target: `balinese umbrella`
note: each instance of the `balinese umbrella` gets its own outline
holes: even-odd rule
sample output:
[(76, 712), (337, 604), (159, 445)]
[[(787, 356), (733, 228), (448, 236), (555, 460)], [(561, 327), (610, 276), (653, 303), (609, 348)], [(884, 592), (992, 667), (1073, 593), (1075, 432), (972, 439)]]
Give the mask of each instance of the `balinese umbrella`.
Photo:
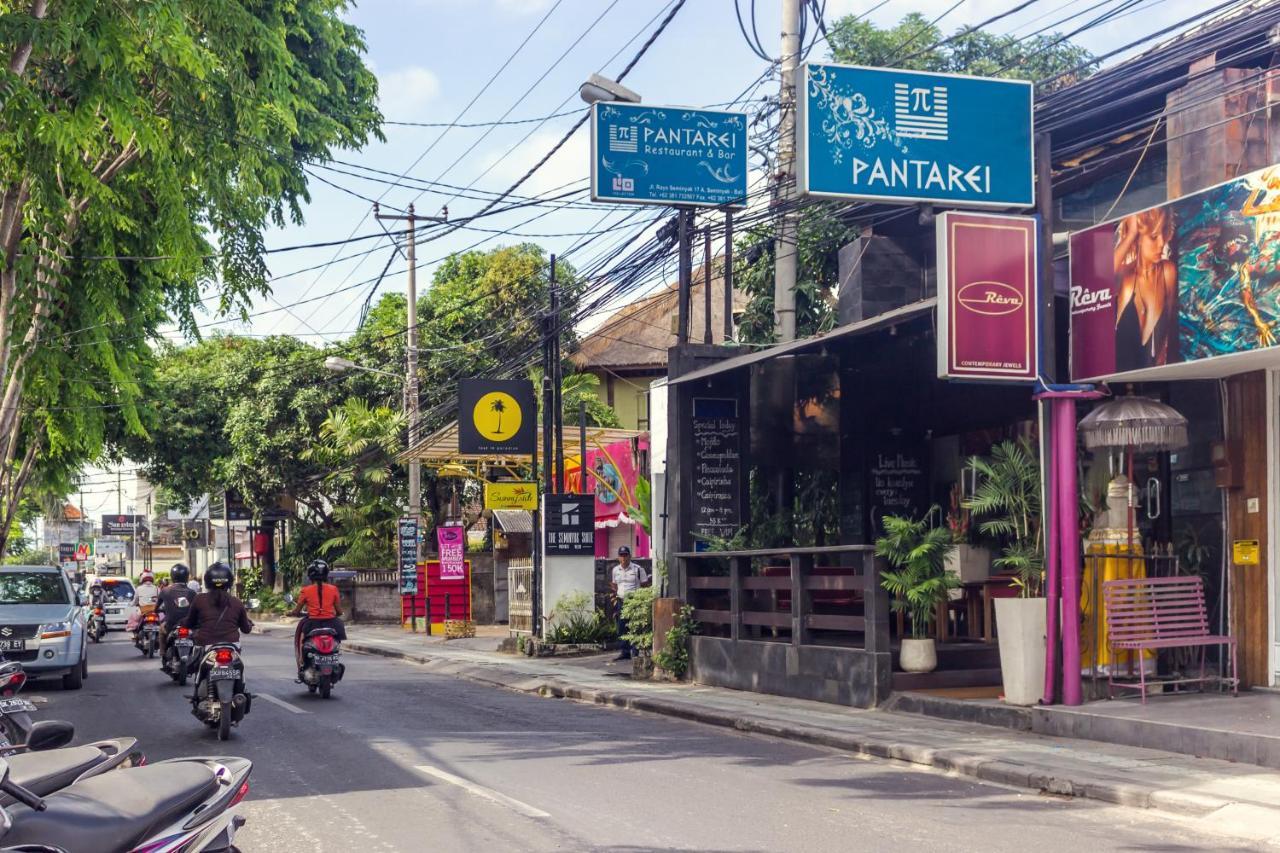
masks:
[(1189, 444), (1187, 418), (1170, 406), (1150, 398), (1128, 394), (1100, 404), (1081, 421), (1079, 427), (1085, 446), (1091, 449), (1106, 447), (1124, 448), (1130, 451), (1149, 452), (1176, 450)]
[[(1187, 419), (1173, 407), (1153, 399), (1129, 393), (1100, 404), (1081, 420), (1078, 429), (1087, 448), (1121, 448), (1127, 456), (1127, 472), (1131, 490), (1134, 488), (1133, 471), (1133, 451), (1146, 453), (1179, 449), (1189, 444)], [(1133, 508), (1131, 503), (1128, 514), (1129, 542), (1132, 548), (1135, 522)]]

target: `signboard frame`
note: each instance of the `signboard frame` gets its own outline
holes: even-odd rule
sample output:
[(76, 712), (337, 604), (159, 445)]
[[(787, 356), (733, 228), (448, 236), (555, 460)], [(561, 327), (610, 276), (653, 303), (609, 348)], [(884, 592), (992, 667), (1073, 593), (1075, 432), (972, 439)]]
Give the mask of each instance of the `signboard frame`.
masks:
[[(595, 556), (595, 533), (594, 496), (574, 493), (552, 493), (546, 495), (544, 515), (544, 554), (548, 556)], [(581, 504), (581, 520), (576, 526), (563, 524), (563, 504), (569, 502)], [(574, 534), (578, 537), (576, 542), (562, 542), (553, 540), (553, 534)]]
[[(798, 191), (804, 196), (842, 200), (856, 200), (894, 204), (937, 204), (952, 207), (980, 210), (1007, 210), (1011, 208), (1035, 208), (1036, 192), (1034, 146), (1035, 134), (1034, 85), (1032, 81), (982, 77), (973, 75), (875, 67), (862, 65), (824, 62), (820, 63), (806, 62), (801, 66), (798, 84), (796, 111), (796, 178)], [(1029, 120), (1028, 144), (1026, 160), (1028, 171), (1028, 196), (1025, 200), (1004, 198), (981, 201), (943, 197), (893, 195), (815, 190), (811, 186), (810, 171), (813, 161), (809, 146), (809, 93), (811, 72), (814, 67), (834, 68), (849, 71), (916, 76), (984, 82), (997, 86), (1022, 86), (1026, 88)]]
[(146, 527), (146, 516), (138, 514), (113, 514), (102, 516), (101, 531), (103, 536), (118, 536), (131, 537)]
[[(537, 481), (498, 481), (484, 483), (483, 504), (485, 509), (494, 510), (517, 510), (534, 511), (538, 509), (539, 490)], [(522, 499), (525, 490), (529, 495)]]
[[(537, 442), (537, 402), (532, 382), (528, 380), (506, 380), (475, 378), (465, 378), (459, 381), (458, 398), (458, 445), (460, 454), (476, 455), (532, 456)], [(509, 441), (499, 442), (482, 434), (474, 419), (474, 411), (487, 396), (500, 394), (508, 397), (517, 405), (521, 420)]]
[[(1039, 380), (1042, 354), (1041, 301), (1043, 283), (1040, 274), (1040, 216), (997, 214), (978, 211), (945, 211), (936, 218), (937, 256), (937, 375), (941, 379), (981, 383), (1016, 384), (1033, 384)], [(1022, 303), (1019, 307), (997, 316), (1022, 315), (1026, 339), (1023, 367), (967, 367), (959, 364), (958, 348), (964, 337), (957, 324), (964, 291), (978, 286), (994, 284), (1017, 291)], [(983, 268), (972, 281), (958, 287), (955, 248), (956, 227), (1007, 228), (1025, 234), (1023, 266), (1024, 280), (1020, 285), (994, 278), (981, 277), (984, 273), (994, 276), (989, 265)], [(970, 338), (996, 338), (989, 329), (980, 328), (967, 332)], [(1005, 220), (1009, 225), (983, 224), (979, 220)], [(989, 255), (983, 254), (982, 262), (993, 265)]]
[(400, 579), (400, 595), (416, 595), (418, 591), (418, 519), (412, 516), (401, 516), (397, 521), (398, 564)]
[[(748, 115), (743, 111), (611, 101), (592, 103), (589, 125), (590, 149), (590, 187), (592, 200), (610, 203), (686, 207), (698, 207), (743, 209), (748, 206), (747, 198), (749, 194), (749, 148), (747, 142)], [(598, 149), (600, 130), (599, 126), (606, 108), (612, 108), (625, 112), (631, 110), (669, 111), (737, 116), (742, 120), (740, 145), (740, 162), (735, 162), (742, 170), (742, 176), (734, 181), (741, 184), (742, 192), (739, 200), (717, 201), (708, 200), (694, 201), (650, 195), (645, 197), (622, 196), (605, 193), (600, 185), (600, 153)]]

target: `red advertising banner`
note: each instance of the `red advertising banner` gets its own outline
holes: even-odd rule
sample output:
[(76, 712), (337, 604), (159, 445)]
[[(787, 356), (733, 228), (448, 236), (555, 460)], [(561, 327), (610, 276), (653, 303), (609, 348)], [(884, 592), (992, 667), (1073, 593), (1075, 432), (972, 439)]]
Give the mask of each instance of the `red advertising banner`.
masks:
[(465, 577), (465, 529), (460, 526), (439, 526), (437, 530), (439, 563), (441, 567), (440, 576), (442, 580), (458, 580)]
[(1038, 301), (1038, 221), (1036, 217), (992, 215), (949, 211), (937, 216), (938, 316), (938, 374), (940, 378), (993, 382), (1034, 382), (1038, 377), (1039, 308)]
[(1077, 382), (1128, 374), (1155, 379), (1191, 375), (1206, 377), (1276, 364), (1280, 352), (1264, 353), (1276, 345), (1280, 326), (1280, 167), (1271, 167), (1074, 234), (1070, 237), (1071, 317), (1071, 376)]

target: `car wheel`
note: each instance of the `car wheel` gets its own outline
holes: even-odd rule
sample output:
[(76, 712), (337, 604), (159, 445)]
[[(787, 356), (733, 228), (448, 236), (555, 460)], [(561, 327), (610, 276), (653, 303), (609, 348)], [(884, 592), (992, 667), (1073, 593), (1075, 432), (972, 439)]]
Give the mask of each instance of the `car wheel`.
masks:
[(82, 660), (82, 664), (77, 666), (62, 677), (62, 688), (65, 690), (78, 690), (83, 687), (84, 675), (84, 665)]
[(89, 672), (86, 650), (82, 651), (81, 664), (80, 668), (81, 670), (81, 676), (82, 680), (88, 678)]

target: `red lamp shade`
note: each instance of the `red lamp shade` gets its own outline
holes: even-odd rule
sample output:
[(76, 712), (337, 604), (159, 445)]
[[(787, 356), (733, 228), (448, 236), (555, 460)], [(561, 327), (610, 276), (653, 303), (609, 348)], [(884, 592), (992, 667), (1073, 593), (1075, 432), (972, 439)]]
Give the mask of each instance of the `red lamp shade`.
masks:
[(253, 537), (253, 551), (256, 556), (264, 556), (270, 552), (271, 538), (267, 533), (255, 533)]

